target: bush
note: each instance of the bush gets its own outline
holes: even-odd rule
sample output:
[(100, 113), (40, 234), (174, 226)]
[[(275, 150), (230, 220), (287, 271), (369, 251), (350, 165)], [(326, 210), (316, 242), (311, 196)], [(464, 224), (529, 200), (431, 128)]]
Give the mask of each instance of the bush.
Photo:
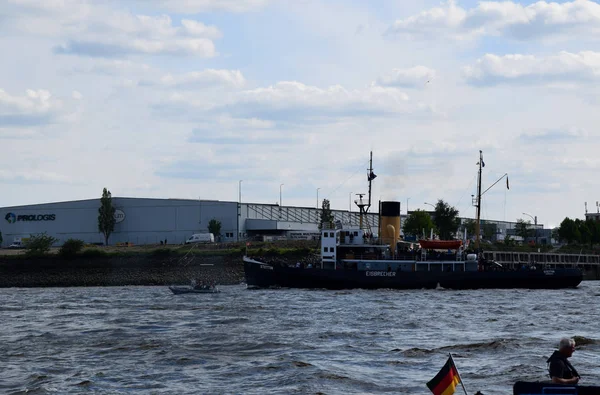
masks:
[(89, 258), (94, 257), (104, 257), (108, 255), (105, 251), (95, 248), (89, 248), (91, 249), (87, 249), (82, 252), (82, 256)]
[(37, 235), (32, 236), (26, 241), (25, 245), (26, 255), (33, 256), (42, 256), (49, 252), (50, 249), (53, 244), (59, 241), (59, 240), (51, 236), (48, 236), (45, 232)]
[(69, 239), (60, 247), (59, 254), (65, 257), (72, 257), (76, 255), (83, 249), (84, 245), (84, 241), (77, 239)]
[(174, 251), (172, 249), (168, 248), (160, 248), (155, 250), (154, 249), (151, 253), (151, 256), (157, 258), (164, 258), (169, 257), (174, 254)]

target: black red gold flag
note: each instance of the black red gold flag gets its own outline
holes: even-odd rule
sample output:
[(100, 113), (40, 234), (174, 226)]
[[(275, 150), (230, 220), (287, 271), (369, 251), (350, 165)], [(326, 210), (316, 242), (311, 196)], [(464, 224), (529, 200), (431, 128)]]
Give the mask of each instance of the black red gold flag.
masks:
[(435, 377), (426, 384), (431, 391), (434, 395), (451, 395), (455, 393), (455, 388), (460, 382), (460, 377), (451, 356), (450, 356), (445, 364), (438, 373)]

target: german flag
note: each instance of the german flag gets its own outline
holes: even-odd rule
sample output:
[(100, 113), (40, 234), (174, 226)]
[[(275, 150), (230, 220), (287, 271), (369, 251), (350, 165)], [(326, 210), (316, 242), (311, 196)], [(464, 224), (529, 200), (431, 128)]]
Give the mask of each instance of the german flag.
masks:
[(426, 384), (431, 391), (434, 395), (451, 395), (455, 393), (455, 388), (460, 382), (460, 378), (457, 370), (454, 364), (452, 357), (450, 356), (445, 364), (435, 377)]

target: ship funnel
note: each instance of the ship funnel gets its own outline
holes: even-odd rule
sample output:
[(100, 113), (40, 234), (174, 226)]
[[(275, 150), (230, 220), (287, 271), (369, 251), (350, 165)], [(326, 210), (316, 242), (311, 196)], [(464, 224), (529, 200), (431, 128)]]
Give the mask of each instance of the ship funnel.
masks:
[(382, 243), (391, 245), (389, 246), (393, 254), (395, 254), (396, 246), (400, 233), (400, 202), (390, 201), (381, 202), (381, 209), (380, 213), (381, 219), (381, 225), (380, 223), (381, 232), (380, 236)]

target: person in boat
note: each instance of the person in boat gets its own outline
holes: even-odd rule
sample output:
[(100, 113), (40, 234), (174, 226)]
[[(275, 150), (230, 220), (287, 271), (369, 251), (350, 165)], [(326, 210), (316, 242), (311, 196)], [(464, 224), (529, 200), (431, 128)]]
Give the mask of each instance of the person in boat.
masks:
[(560, 384), (577, 384), (580, 379), (580, 377), (578, 373), (568, 360), (572, 355), (575, 349), (575, 343), (574, 339), (564, 338), (559, 341), (559, 349), (554, 352), (547, 361), (548, 365), (549, 374), (553, 383)]

